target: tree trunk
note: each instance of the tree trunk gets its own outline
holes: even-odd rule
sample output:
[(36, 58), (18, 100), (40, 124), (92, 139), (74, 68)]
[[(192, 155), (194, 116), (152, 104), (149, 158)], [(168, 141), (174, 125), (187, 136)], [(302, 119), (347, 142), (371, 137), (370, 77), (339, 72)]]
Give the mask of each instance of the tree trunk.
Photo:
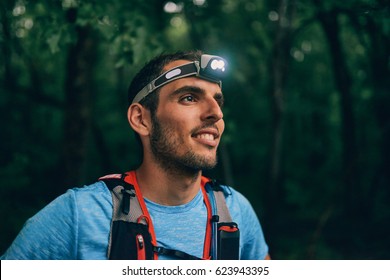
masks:
[(86, 26), (81, 27), (77, 25), (76, 30), (78, 39), (76, 44), (69, 49), (67, 64), (65, 91), (65, 109), (63, 155), (64, 164), (63, 169), (63, 182), (67, 187), (80, 185), (85, 177), (84, 171), (87, 152), (87, 139), (91, 123), (91, 102), (93, 94), (93, 68), (95, 56), (95, 46), (90, 27)]
[(379, 165), (376, 172), (374, 182), (367, 197), (371, 198), (366, 200), (368, 211), (373, 211), (375, 201), (380, 189), (381, 190), (387, 190), (390, 185), (390, 100), (389, 92), (390, 86), (390, 71), (386, 57), (388, 57), (390, 50), (390, 42), (389, 37), (380, 32), (381, 26), (375, 23), (375, 19), (369, 17), (367, 22), (368, 34), (370, 38), (371, 48), (370, 58), (371, 74), (371, 81), (373, 88), (373, 102), (374, 114), (381, 132), (382, 137), (379, 148), (381, 157)]
[(346, 56), (343, 52), (339, 36), (338, 12), (334, 11), (329, 12), (320, 12), (319, 19), (328, 41), (330, 54), (332, 59), (334, 79), (336, 88), (340, 95), (342, 121), (341, 130), (343, 149), (343, 184), (345, 189), (344, 194), (347, 213), (348, 213), (353, 215), (357, 200), (356, 195), (359, 189), (358, 185), (359, 181), (358, 176), (358, 152), (356, 138), (355, 120), (351, 95), (351, 89), (352, 81), (345, 61)]
[(272, 215), (277, 206), (281, 190), (282, 180), (282, 169), (283, 145), (285, 101), (284, 96), (286, 94), (285, 89), (290, 59), (289, 55), (292, 42), (292, 22), (295, 10), (296, 1), (290, 0), (280, 0), (279, 5), (279, 19), (273, 49), (273, 54), (270, 67), (272, 70), (272, 82), (271, 86), (272, 112), (273, 116), (272, 123), (272, 138), (270, 159), (269, 182), (267, 188), (267, 199), (268, 203), (267, 210)]
[(15, 82), (16, 80), (13, 73), (11, 63), (12, 56), (11, 55), (12, 52), (11, 49), (12, 40), (10, 32), (10, 23), (7, 11), (10, 7), (3, 2), (0, 6), (0, 17), (1, 21), (0, 22), (2, 26), (2, 34), (3, 38), (1, 46), (1, 51), (3, 56), (4, 72), (4, 88), (9, 92), (13, 92), (16, 87)]

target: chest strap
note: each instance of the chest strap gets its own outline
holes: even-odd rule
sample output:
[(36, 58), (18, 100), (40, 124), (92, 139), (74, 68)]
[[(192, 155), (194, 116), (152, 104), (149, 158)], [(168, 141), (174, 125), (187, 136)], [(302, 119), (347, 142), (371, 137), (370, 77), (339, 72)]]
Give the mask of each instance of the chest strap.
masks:
[[(113, 210), (107, 255), (109, 259), (157, 259), (159, 255), (166, 255), (188, 260), (201, 259), (184, 252), (157, 246), (157, 241), (154, 232), (152, 222), (136, 181), (135, 172), (134, 171), (124, 174), (118, 174), (108, 175), (98, 179), (103, 181), (112, 194)], [(204, 254), (203, 259), (238, 259), (239, 245), (239, 233), (237, 225), (233, 223), (228, 209), (226, 203), (224, 189), (217, 184), (202, 176), (202, 184), (207, 195), (203, 195), (208, 213), (208, 226), (213, 229), (206, 232)], [(230, 238), (225, 238), (225, 234)]]

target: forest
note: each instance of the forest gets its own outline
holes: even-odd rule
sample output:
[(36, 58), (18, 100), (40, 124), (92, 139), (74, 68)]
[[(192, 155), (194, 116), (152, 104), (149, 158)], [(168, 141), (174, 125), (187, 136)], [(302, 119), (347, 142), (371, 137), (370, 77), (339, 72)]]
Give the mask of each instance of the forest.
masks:
[(390, 4), (388, 0), (174, 0), (170, 1), (156, 0), (97, 1), (91, 0), (0, 0), (0, 15), (0, 255), (7, 249), (27, 219), (67, 189), (94, 183), (100, 176), (132, 170), (140, 163), (140, 153), (127, 119), (127, 89), (132, 78), (147, 61), (160, 53), (180, 50), (197, 49), (226, 58), (229, 63), (229, 72), (223, 83), (225, 132), (218, 152), (219, 164), (209, 175), (229, 184), (246, 196), (258, 215), (273, 259), (316, 259), (390, 259)]

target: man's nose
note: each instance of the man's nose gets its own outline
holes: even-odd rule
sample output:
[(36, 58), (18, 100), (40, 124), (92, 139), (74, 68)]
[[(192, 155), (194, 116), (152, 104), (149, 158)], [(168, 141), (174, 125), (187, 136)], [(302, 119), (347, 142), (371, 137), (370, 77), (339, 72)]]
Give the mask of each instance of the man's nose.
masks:
[(203, 119), (206, 120), (211, 120), (215, 122), (216, 122), (222, 119), (223, 118), (223, 114), (222, 109), (220, 105), (216, 99), (212, 98), (208, 99), (207, 99), (204, 106), (204, 110)]

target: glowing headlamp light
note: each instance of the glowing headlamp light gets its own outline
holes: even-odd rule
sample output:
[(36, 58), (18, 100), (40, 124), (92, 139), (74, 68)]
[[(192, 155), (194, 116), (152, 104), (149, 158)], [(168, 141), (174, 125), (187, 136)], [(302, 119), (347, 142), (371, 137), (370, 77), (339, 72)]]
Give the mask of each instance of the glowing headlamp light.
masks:
[(133, 103), (137, 103), (139, 102), (148, 95), (157, 89), (165, 85), (166, 84), (178, 79), (191, 76), (195, 76), (212, 82), (218, 83), (221, 88), (222, 86), (221, 78), (225, 77), (227, 62), (222, 57), (204, 54), (201, 57), (200, 61), (195, 61), (184, 64), (171, 69), (165, 72), (145, 86), (144, 88), (137, 93), (132, 102)]

